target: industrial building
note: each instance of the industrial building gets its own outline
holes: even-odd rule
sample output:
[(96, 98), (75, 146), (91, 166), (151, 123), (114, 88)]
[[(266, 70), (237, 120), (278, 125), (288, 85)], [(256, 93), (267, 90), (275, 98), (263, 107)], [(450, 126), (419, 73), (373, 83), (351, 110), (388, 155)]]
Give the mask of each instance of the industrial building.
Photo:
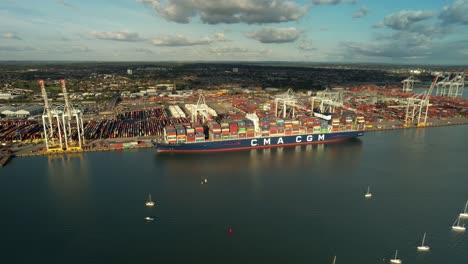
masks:
[(38, 115), (43, 113), (44, 109), (45, 108), (41, 105), (24, 105), (20, 106), (8, 106), (0, 107), (0, 113), (8, 117), (17, 117), (24, 118), (26, 117)]

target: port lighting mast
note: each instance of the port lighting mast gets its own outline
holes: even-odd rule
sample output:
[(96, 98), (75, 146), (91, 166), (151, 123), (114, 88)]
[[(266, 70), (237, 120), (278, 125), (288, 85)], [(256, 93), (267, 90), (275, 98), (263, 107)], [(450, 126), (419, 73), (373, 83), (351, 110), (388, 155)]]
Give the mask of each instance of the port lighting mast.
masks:
[[(47, 91), (46, 93), (45, 85), (43, 80), (38, 80), (38, 84), (39, 84), (44, 102), (44, 112), (42, 118), (43, 121), (44, 137), (46, 144), (47, 151), (57, 150), (58, 147), (63, 151), (62, 137), (60, 123), (60, 118), (61, 113), (57, 110), (50, 107), (48, 100)], [(55, 139), (53, 122), (53, 118), (57, 119), (57, 130), (59, 138), (59, 146), (55, 145)]]
[(412, 92), (414, 87), (414, 78), (415, 77), (411, 76), (410, 77), (402, 81), (403, 87), (403, 92)]

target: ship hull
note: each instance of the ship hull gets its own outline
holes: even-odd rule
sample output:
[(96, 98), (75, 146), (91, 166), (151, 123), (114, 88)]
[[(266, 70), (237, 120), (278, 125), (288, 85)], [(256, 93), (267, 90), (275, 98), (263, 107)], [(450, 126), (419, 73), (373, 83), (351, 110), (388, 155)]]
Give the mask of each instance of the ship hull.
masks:
[(193, 152), (220, 152), (244, 150), (262, 148), (272, 148), (316, 144), (323, 144), (346, 140), (353, 138), (359, 137), (364, 135), (364, 131), (346, 131), (348, 132), (324, 133), (298, 135), (280, 136), (263, 137), (239, 139), (200, 142), (192, 143), (180, 143), (170, 144), (153, 142), (157, 152), (188, 153)]

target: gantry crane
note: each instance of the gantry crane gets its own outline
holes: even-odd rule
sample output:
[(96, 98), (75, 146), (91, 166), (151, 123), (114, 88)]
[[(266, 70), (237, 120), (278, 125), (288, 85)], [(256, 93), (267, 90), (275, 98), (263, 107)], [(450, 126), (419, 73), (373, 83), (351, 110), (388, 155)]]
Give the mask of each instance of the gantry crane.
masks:
[(199, 97), (197, 103), (197, 104), (186, 105), (191, 114), (191, 119), (192, 123), (198, 122), (197, 121), (198, 115), (200, 114), (202, 118), (202, 123), (206, 122), (206, 121), (211, 119), (211, 115), (216, 115), (210, 107), (206, 104), (204, 94), (203, 96), (203, 91), (199, 90)]
[[(53, 108), (49, 105), (47, 93), (45, 87), (44, 80), (38, 80), (38, 84), (39, 84), (44, 102), (44, 112), (42, 118), (43, 121), (44, 137), (46, 144), (47, 152), (58, 152), (63, 151), (62, 131), (60, 118), (62, 113), (58, 110)], [(56, 143), (57, 138), (55, 138), (58, 134), (59, 144)], [(54, 128), (54, 119), (56, 119), (56, 125)], [(57, 135), (54, 133), (56, 129)]]
[[(82, 112), (78, 109), (74, 109), (69, 99), (67, 90), (65, 80), (60, 80), (60, 81), (64, 98), (65, 106), (64, 104), (65, 111), (62, 116), (64, 134), (66, 149), (72, 151), (78, 151), (82, 150), (83, 143), (85, 144), (83, 123)], [(78, 142), (74, 141), (72, 136), (74, 131), (77, 131), (77, 136)], [(73, 123), (73, 117), (76, 120)]]
[[(438, 83), (437, 82), (436, 91), (436, 95), (440, 96), (457, 97), (462, 97), (464, 88), (465, 80), (465, 73), (463, 72), (458, 72), (456, 73), (447, 73), (447, 74), (446, 78)], [(452, 77), (453, 75), (453, 78), (449, 78)]]
[(318, 103), (318, 109), (319, 109), (321, 113), (334, 113), (336, 109), (336, 107), (343, 107), (343, 96), (341, 92), (337, 91), (332, 91), (328, 89), (325, 90), (321, 92), (320, 92), (315, 96), (310, 98), (311, 102), (311, 108), (312, 110), (316, 109), (316, 103)]
[(414, 76), (410, 76), (410, 77), (402, 81), (403, 87), (403, 92), (411, 92), (413, 91), (414, 83), (415, 79), (414, 81)]
[(409, 98), (407, 104), (405, 118), (405, 122), (404, 126), (407, 127), (411, 126), (416, 121), (417, 127), (422, 127), (426, 126), (427, 122), (427, 117), (428, 111), (430, 104), (429, 100), (440, 76), (441, 75), (436, 73), (433, 81), (429, 89), (423, 93), (414, 96)]
[[(295, 116), (295, 110), (298, 109), (303, 109), (306, 107), (301, 104), (298, 101), (292, 89), (289, 89), (284, 93), (276, 96), (275, 101), (275, 111), (276, 111), (275, 115), (276, 117), (280, 117), (280, 113), (282, 110), (282, 118), (286, 118), (290, 115), (293, 119)], [(280, 107), (281, 105), (281, 109), (280, 111)], [(288, 108), (289, 106), (289, 110), (288, 112)]]

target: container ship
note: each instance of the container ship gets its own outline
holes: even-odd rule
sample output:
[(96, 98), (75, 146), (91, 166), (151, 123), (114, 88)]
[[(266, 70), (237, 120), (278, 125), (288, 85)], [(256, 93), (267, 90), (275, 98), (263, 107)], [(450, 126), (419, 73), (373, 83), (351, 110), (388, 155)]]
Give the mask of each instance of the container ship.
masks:
[(255, 113), (253, 114), (246, 114), (245, 119), (234, 121), (209, 121), (205, 127), (200, 124), (183, 124), (172, 126), (166, 126), (164, 129), (164, 137), (163, 142), (152, 142), (157, 152), (170, 152), (174, 153), (183, 152), (218, 152), (244, 150), (260, 148), (272, 148), (292, 146), (312, 144), (320, 144), (341, 141), (362, 136), (364, 135), (365, 123), (364, 117), (354, 117), (350, 116), (339, 118), (331, 118), (331, 115), (323, 114), (319, 114), (313, 117), (304, 117), (299, 119), (265, 118), (259, 119)]

